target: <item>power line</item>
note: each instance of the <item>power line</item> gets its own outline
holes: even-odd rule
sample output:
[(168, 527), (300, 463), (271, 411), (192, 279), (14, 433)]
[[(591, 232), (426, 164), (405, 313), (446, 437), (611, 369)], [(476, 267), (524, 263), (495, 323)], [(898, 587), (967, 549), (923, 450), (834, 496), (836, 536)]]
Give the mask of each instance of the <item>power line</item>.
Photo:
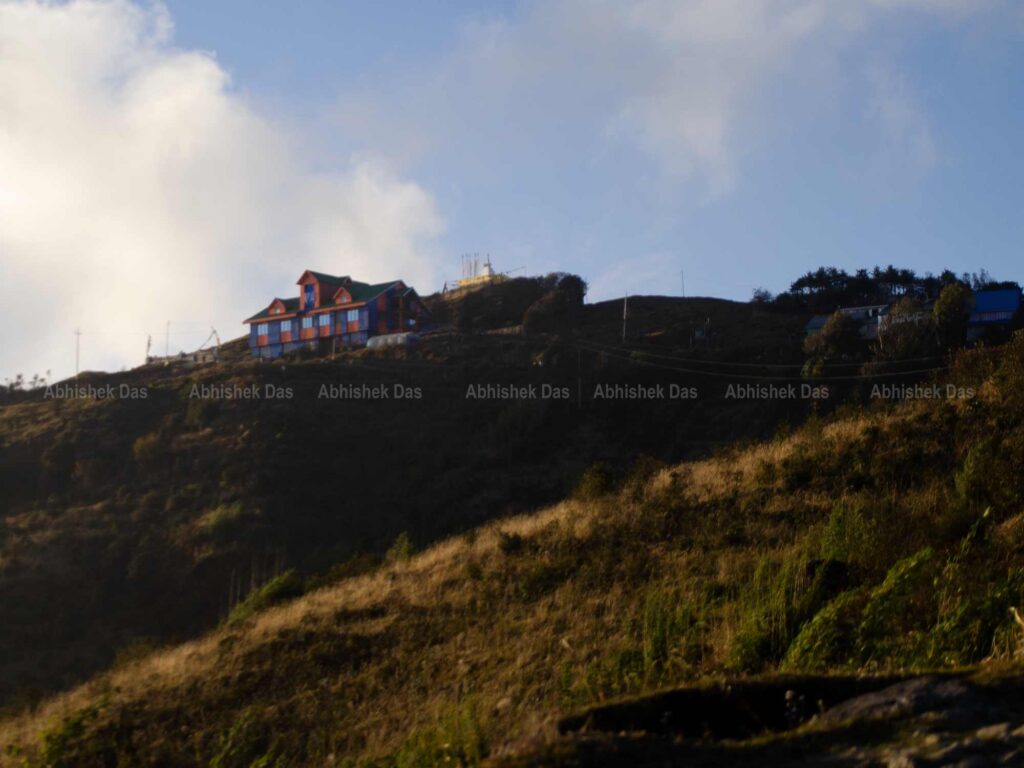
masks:
[[(751, 363), (727, 361), (719, 361), (646, 351), (635, 347), (617, 346), (591, 339), (584, 339), (587, 343), (604, 348), (610, 351), (638, 354), (648, 357), (692, 364), (704, 364), (725, 367), (802, 369), (805, 363)], [(929, 357), (909, 358), (898, 362), (910, 363), (925, 362), (945, 359), (945, 355), (934, 355)], [(849, 363), (831, 363), (827, 365), (832, 368), (860, 368), (864, 363), (853, 362)]]
[[(684, 368), (649, 362), (626, 355), (610, 352), (604, 349), (587, 347), (584, 343), (581, 348), (593, 353), (604, 354), (614, 358), (649, 367), (701, 376), (716, 378), (760, 380), (771, 381), (798, 381), (803, 380), (798, 376), (774, 376), (733, 373)], [(824, 376), (814, 377), (814, 381), (848, 381), (932, 373), (947, 370), (949, 366), (942, 366), (933, 368), (905, 371), (885, 372), (873, 374), (862, 374), (843, 376)]]

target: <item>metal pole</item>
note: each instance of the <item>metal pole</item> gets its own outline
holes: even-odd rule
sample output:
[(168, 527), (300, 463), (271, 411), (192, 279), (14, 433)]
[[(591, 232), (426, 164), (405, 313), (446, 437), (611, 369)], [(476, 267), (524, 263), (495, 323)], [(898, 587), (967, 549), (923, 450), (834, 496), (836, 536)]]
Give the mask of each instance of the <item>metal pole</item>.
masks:
[(627, 322), (628, 312), (628, 295), (625, 295), (624, 298), (623, 308), (622, 329), (622, 341), (625, 345), (626, 337)]

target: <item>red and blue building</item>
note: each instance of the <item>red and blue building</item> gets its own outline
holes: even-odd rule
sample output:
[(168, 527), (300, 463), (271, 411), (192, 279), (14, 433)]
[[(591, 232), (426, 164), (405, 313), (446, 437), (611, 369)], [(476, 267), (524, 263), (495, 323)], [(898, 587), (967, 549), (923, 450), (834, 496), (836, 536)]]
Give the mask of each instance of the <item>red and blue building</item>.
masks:
[(378, 335), (420, 331), (429, 320), (429, 313), (414, 289), (399, 280), (384, 283), (370, 284), (356, 281), (347, 276), (337, 276), (306, 270), (298, 280), (299, 297), (285, 299), (275, 298), (267, 308), (243, 321), (250, 326), (249, 347), (254, 357), (275, 358), (285, 353), (301, 349), (332, 349), (365, 345), (369, 338)]

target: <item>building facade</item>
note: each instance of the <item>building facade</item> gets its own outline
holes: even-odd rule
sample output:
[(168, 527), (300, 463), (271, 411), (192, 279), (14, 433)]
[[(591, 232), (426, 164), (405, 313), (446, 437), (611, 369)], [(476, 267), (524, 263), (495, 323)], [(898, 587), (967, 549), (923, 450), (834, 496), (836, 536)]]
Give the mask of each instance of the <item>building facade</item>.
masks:
[(337, 276), (306, 270), (298, 280), (299, 297), (285, 299), (275, 298), (264, 310), (243, 321), (250, 326), (249, 347), (254, 357), (275, 358), (285, 353), (301, 349), (328, 350), (365, 345), (369, 338), (377, 335), (420, 331), (429, 321), (429, 313), (414, 289), (399, 280), (376, 284), (358, 282), (347, 276)]

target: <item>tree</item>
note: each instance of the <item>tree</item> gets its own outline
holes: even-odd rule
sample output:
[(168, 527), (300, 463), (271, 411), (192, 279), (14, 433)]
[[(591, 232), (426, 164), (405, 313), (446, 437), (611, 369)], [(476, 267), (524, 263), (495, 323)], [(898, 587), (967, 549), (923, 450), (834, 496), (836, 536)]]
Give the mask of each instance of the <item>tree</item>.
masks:
[(943, 288), (933, 308), (933, 317), (938, 341), (946, 349), (956, 349), (965, 346), (970, 302), (972, 295), (970, 290), (963, 284), (958, 281), (947, 285)]
[(523, 329), (527, 335), (565, 330), (577, 319), (582, 307), (587, 288), (586, 282), (578, 276), (564, 273), (554, 273), (545, 277), (545, 281), (552, 286), (544, 295), (527, 308), (523, 316)]
[(889, 313), (881, 318), (879, 326), (879, 344), (877, 359), (881, 361), (897, 361), (923, 357), (934, 353), (935, 327), (932, 316), (923, 310), (922, 306), (911, 297), (904, 297), (891, 307)]
[(846, 314), (838, 311), (831, 315), (818, 333), (806, 339), (804, 345), (808, 358), (803, 370), (805, 376), (815, 376), (821, 374), (828, 363), (861, 359), (864, 347), (860, 334), (860, 327), (858, 322)]

